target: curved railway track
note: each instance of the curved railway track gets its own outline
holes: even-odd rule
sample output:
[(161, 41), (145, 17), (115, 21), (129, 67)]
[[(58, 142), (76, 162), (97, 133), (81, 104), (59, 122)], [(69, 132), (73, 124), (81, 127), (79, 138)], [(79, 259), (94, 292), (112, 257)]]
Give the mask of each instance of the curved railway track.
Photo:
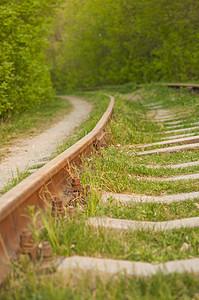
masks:
[[(20, 243), (20, 237), (21, 233), (27, 225), (27, 219), (23, 216), (28, 206), (34, 205), (36, 210), (39, 207), (44, 208), (48, 206), (48, 201), (51, 201), (64, 191), (67, 185), (72, 182), (70, 171), (70, 165), (74, 164), (78, 166), (82, 163), (82, 158), (91, 155), (93, 149), (98, 149), (106, 143), (105, 128), (110, 119), (113, 112), (114, 104), (114, 97), (110, 96), (110, 104), (103, 116), (93, 130), (86, 136), (53, 160), (23, 181), (0, 198), (0, 249), (1, 267), (0, 274), (1, 280), (9, 270), (10, 266), (9, 259), (18, 250)], [(199, 273), (199, 260), (196, 259), (172, 262), (156, 265), (140, 262), (132, 262), (121, 260), (102, 259), (85, 257), (74, 257), (65, 259), (58, 269), (67, 276), (69, 270), (75, 270), (79, 269), (83, 271), (94, 270), (111, 275), (121, 272), (131, 275), (144, 276), (155, 274), (161, 270), (164, 273), (182, 272), (184, 271)], [(187, 133), (189, 131), (198, 130), (198, 123), (181, 132), (187, 132), (183, 135), (177, 135), (177, 138), (173, 139), (175, 133), (181, 133), (180, 122), (178, 116), (165, 114), (155, 116), (157, 122), (168, 122), (168, 130), (167, 134), (173, 134), (170, 138), (166, 137), (164, 141), (160, 141), (153, 144), (139, 146), (144, 150), (137, 153), (140, 156), (163, 152), (169, 153), (179, 151), (184, 147), (184, 149), (197, 149), (199, 146), (199, 136), (192, 137), (192, 133)], [(94, 227), (104, 227), (113, 230), (146, 230), (152, 228), (158, 231), (163, 231), (175, 228), (199, 226), (199, 217), (180, 220), (176, 220), (164, 222), (144, 222), (125, 220), (121, 220), (106, 218), (89, 218), (87, 222)], [(140, 195), (104, 193), (101, 198), (104, 204), (111, 197), (115, 199), (114, 201), (120, 204), (122, 203), (143, 202), (171, 203), (184, 201), (191, 199), (199, 198), (199, 192), (161, 196), (157, 197)], [(168, 87), (176, 88), (185, 87), (192, 91), (199, 92), (199, 85), (179, 84), (167, 84)], [(161, 105), (151, 104), (147, 108), (158, 111), (161, 110)], [(146, 150), (151, 147), (156, 148), (151, 150)], [(77, 179), (76, 184), (74, 178), (74, 185), (79, 183)]]

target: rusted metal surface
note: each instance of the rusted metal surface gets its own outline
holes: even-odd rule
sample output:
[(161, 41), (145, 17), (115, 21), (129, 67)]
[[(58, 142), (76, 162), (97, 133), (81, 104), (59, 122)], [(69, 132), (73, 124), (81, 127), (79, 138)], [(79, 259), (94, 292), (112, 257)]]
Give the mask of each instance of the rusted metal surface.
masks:
[(187, 88), (189, 92), (192, 92), (199, 93), (199, 84), (189, 84), (177, 83), (175, 84), (171, 83), (167, 83), (169, 84), (165, 84), (169, 87), (176, 88), (178, 89), (182, 87), (185, 88)]
[(74, 206), (69, 206), (67, 209), (68, 216), (71, 218), (74, 218), (75, 217), (77, 212)]
[(42, 243), (41, 254), (42, 260), (43, 258), (44, 263), (52, 260), (53, 256), (52, 255), (52, 250), (50, 244), (46, 241)]
[(0, 204), (0, 277), (1, 281), (9, 270), (9, 261), (13, 254), (19, 249), (20, 241), (20, 235), (27, 226), (28, 218), (23, 216), (27, 213), (27, 208), (34, 205), (36, 211), (39, 207), (44, 208), (52, 202), (52, 198), (62, 192), (68, 181), (71, 176), (70, 171), (70, 165), (73, 164), (80, 165), (83, 157), (90, 155), (91, 153), (96, 147), (104, 134), (104, 130), (113, 112), (114, 102), (114, 98), (110, 96), (111, 101), (106, 111), (98, 123), (92, 131), (75, 144), (44, 166), (24, 180), (11, 190), (1, 197)]
[(65, 213), (65, 210), (64, 209), (62, 200), (60, 196), (53, 196), (52, 206), (51, 213), (53, 217), (64, 217)]
[(168, 83), (167, 85), (170, 87), (189, 87), (198, 88), (199, 90), (199, 84), (191, 84), (177, 83)]
[[(178, 88), (176, 89), (182, 88), (186, 88), (191, 92), (199, 93), (199, 84), (190, 84), (186, 83), (188, 84), (180, 83), (160, 83), (160, 85), (167, 86), (173, 88)], [(144, 87), (144, 84), (138, 84), (137, 87), (140, 88)]]
[(71, 192), (74, 198), (80, 197), (84, 197), (84, 189), (82, 185), (81, 186), (80, 178), (76, 177), (72, 179), (72, 185)]
[(37, 249), (35, 243), (34, 245), (34, 240), (33, 233), (27, 228), (23, 230), (20, 236), (20, 252), (23, 254), (28, 254), (33, 261), (36, 261), (37, 257)]

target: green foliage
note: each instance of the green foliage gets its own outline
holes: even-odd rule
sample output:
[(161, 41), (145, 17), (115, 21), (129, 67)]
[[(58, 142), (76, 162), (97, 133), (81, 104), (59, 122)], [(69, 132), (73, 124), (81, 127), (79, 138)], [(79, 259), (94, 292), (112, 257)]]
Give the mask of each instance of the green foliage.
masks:
[(65, 6), (65, 10), (61, 11), (55, 27), (55, 33), (51, 38), (52, 44), (48, 54), (51, 65), (51, 73), (55, 87), (59, 89), (117, 84), (125, 83), (131, 81), (135, 82), (164, 81), (197, 81), (199, 77), (198, 67), (199, 57), (199, 35), (198, 31), (199, 21), (198, 17), (199, 11), (199, 4), (197, 0), (190, 0), (185, 2), (180, 0), (139, 0), (122, 0), (118, 1), (112, 0), (68, 0)]
[(55, 0), (26, 0), (20, 1), (16, 0), (8, 1), (2, 0), (0, 6), (0, 93), (0, 119), (4, 118), (14, 111), (16, 113), (29, 109), (45, 100), (50, 100), (52, 97), (52, 90), (49, 72), (46, 62), (46, 57), (45, 52), (48, 45), (46, 38), (52, 17), (52, 14), (57, 5)]
[[(197, 0), (189, 0), (185, 2), (180, 0), (139, 0), (54, 0), (13, 0), (9, 2), (2, 0), (0, 6), (0, 119), (8, 117), (13, 112), (18, 113), (31, 108), (40, 103), (51, 99), (52, 95), (51, 80), (56, 90), (66, 90), (107, 85), (118, 85), (129, 82), (176, 81), (197, 81), (199, 77), (198, 65), (199, 59), (199, 35), (198, 31), (199, 23), (199, 4)], [(51, 79), (49, 73), (49, 66), (51, 71)], [(46, 53), (48, 60), (46, 64)]]

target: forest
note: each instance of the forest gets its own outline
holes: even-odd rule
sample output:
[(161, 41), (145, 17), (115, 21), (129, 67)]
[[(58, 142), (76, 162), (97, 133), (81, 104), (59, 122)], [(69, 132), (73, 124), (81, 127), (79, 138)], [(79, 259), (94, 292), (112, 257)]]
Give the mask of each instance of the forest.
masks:
[(193, 0), (91, 0), (1, 0), (0, 11), (0, 119), (4, 120), (14, 113), (19, 113), (38, 105), (42, 102), (51, 100), (55, 91), (74, 90), (84, 88), (108, 85), (118, 85), (130, 82), (137, 83), (162, 82), (197, 82), (199, 78), (199, 0)]

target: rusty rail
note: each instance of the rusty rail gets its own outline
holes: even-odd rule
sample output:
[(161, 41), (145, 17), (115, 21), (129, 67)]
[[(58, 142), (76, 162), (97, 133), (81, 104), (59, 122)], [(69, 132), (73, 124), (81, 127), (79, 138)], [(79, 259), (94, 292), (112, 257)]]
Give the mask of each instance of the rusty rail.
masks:
[(170, 83), (166, 84), (167, 86), (172, 88), (176, 88), (178, 89), (182, 87), (183, 88), (189, 88), (187, 89), (191, 92), (193, 91), (199, 93), (199, 84), (189, 84), (177, 83), (173, 84), (175, 83)]
[(10, 268), (9, 257), (12, 257), (19, 247), (20, 238), (20, 234), (27, 225), (28, 219), (24, 215), (27, 211), (27, 207), (34, 205), (35, 209), (44, 208), (48, 205), (49, 195), (56, 195), (63, 190), (68, 178), (70, 178), (70, 169), (69, 167), (71, 164), (80, 165), (83, 157), (90, 155), (92, 151), (96, 146), (104, 134), (104, 130), (113, 112), (114, 102), (114, 97), (110, 96), (110, 103), (105, 113), (92, 131), (75, 144), (34, 173), (20, 183), (4, 195), (1, 197), (0, 204), (0, 281), (3, 279)]
[[(195, 91), (193, 92), (199, 93), (199, 84), (190, 84), (186, 83), (188, 84), (180, 83), (159, 83), (160, 85), (169, 87), (178, 89), (181, 88), (188, 88), (188, 89), (190, 92)], [(138, 84), (137, 87), (140, 88), (144, 86), (144, 84)]]

